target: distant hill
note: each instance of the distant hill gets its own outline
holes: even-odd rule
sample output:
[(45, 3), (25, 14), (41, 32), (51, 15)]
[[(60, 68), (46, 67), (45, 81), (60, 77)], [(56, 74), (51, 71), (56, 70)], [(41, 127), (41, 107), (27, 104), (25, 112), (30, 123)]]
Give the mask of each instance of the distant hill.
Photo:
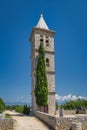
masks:
[(31, 103), (21, 102), (5, 102), (5, 104), (10, 106), (15, 105), (26, 105), (26, 104), (31, 106)]

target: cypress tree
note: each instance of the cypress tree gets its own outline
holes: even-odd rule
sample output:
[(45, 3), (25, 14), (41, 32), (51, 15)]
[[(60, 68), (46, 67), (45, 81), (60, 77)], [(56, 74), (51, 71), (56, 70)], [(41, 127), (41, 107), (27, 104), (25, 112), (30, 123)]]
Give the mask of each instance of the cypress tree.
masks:
[(44, 58), (45, 54), (43, 44), (41, 43), (39, 47), (39, 54), (37, 66), (36, 73), (36, 82), (35, 89), (36, 103), (38, 106), (46, 106), (48, 102), (48, 89), (47, 82), (46, 71), (45, 60), (45, 56)]

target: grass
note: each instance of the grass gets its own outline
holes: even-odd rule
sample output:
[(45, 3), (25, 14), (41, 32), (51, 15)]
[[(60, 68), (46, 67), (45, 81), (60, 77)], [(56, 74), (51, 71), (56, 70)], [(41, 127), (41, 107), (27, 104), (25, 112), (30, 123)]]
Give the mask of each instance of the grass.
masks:
[(10, 115), (6, 113), (5, 116), (5, 118), (11, 118), (11, 115)]

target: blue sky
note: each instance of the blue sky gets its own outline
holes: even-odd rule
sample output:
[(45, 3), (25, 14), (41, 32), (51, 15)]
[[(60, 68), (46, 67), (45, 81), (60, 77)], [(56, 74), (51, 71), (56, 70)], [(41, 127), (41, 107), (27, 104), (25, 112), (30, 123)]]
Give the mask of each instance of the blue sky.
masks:
[(44, 18), (49, 28), (55, 31), (56, 31), (55, 38), (55, 49), (56, 83), (56, 93), (62, 96), (65, 95), (69, 94), (73, 94), (78, 96), (80, 95), (86, 97), (87, 97), (87, 1), (85, 0), (45, 0), (44, 1), (40, 0), (6, 0), (2, 0), (4, 1), (0, 1), (0, 97), (2, 97), (6, 103), (7, 101), (12, 102), (19, 101), (24, 102), (28, 102), (30, 101), (31, 91), (31, 75), (30, 46), (29, 37), (31, 33), (32, 27), (36, 25), (39, 19), (41, 11), (42, 13), (43, 11)]

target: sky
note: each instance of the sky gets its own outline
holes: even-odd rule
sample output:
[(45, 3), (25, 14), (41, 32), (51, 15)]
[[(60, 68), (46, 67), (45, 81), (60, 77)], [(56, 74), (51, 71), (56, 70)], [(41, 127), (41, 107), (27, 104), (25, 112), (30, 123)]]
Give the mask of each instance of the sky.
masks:
[(65, 95), (73, 94), (74, 95), (83, 97), (87, 97), (87, 0), (47, 0), (41, 1), (43, 0), (3, 0), (1, 1), (0, 2), (0, 97), (6, 102), (26, 102), (26, 103), (30, 102), (31, 96), (31, 62), (30, 58), (31, 52), (31, 43), (29, 42), (29, 38), (31, 34), (32, 28), (37, 25), (40, 16), (41, 11), (47, 24), (50, 29), (56, 31), (55, 38), (55, 70), (56, 94), (61, 96), (62, 97)]

